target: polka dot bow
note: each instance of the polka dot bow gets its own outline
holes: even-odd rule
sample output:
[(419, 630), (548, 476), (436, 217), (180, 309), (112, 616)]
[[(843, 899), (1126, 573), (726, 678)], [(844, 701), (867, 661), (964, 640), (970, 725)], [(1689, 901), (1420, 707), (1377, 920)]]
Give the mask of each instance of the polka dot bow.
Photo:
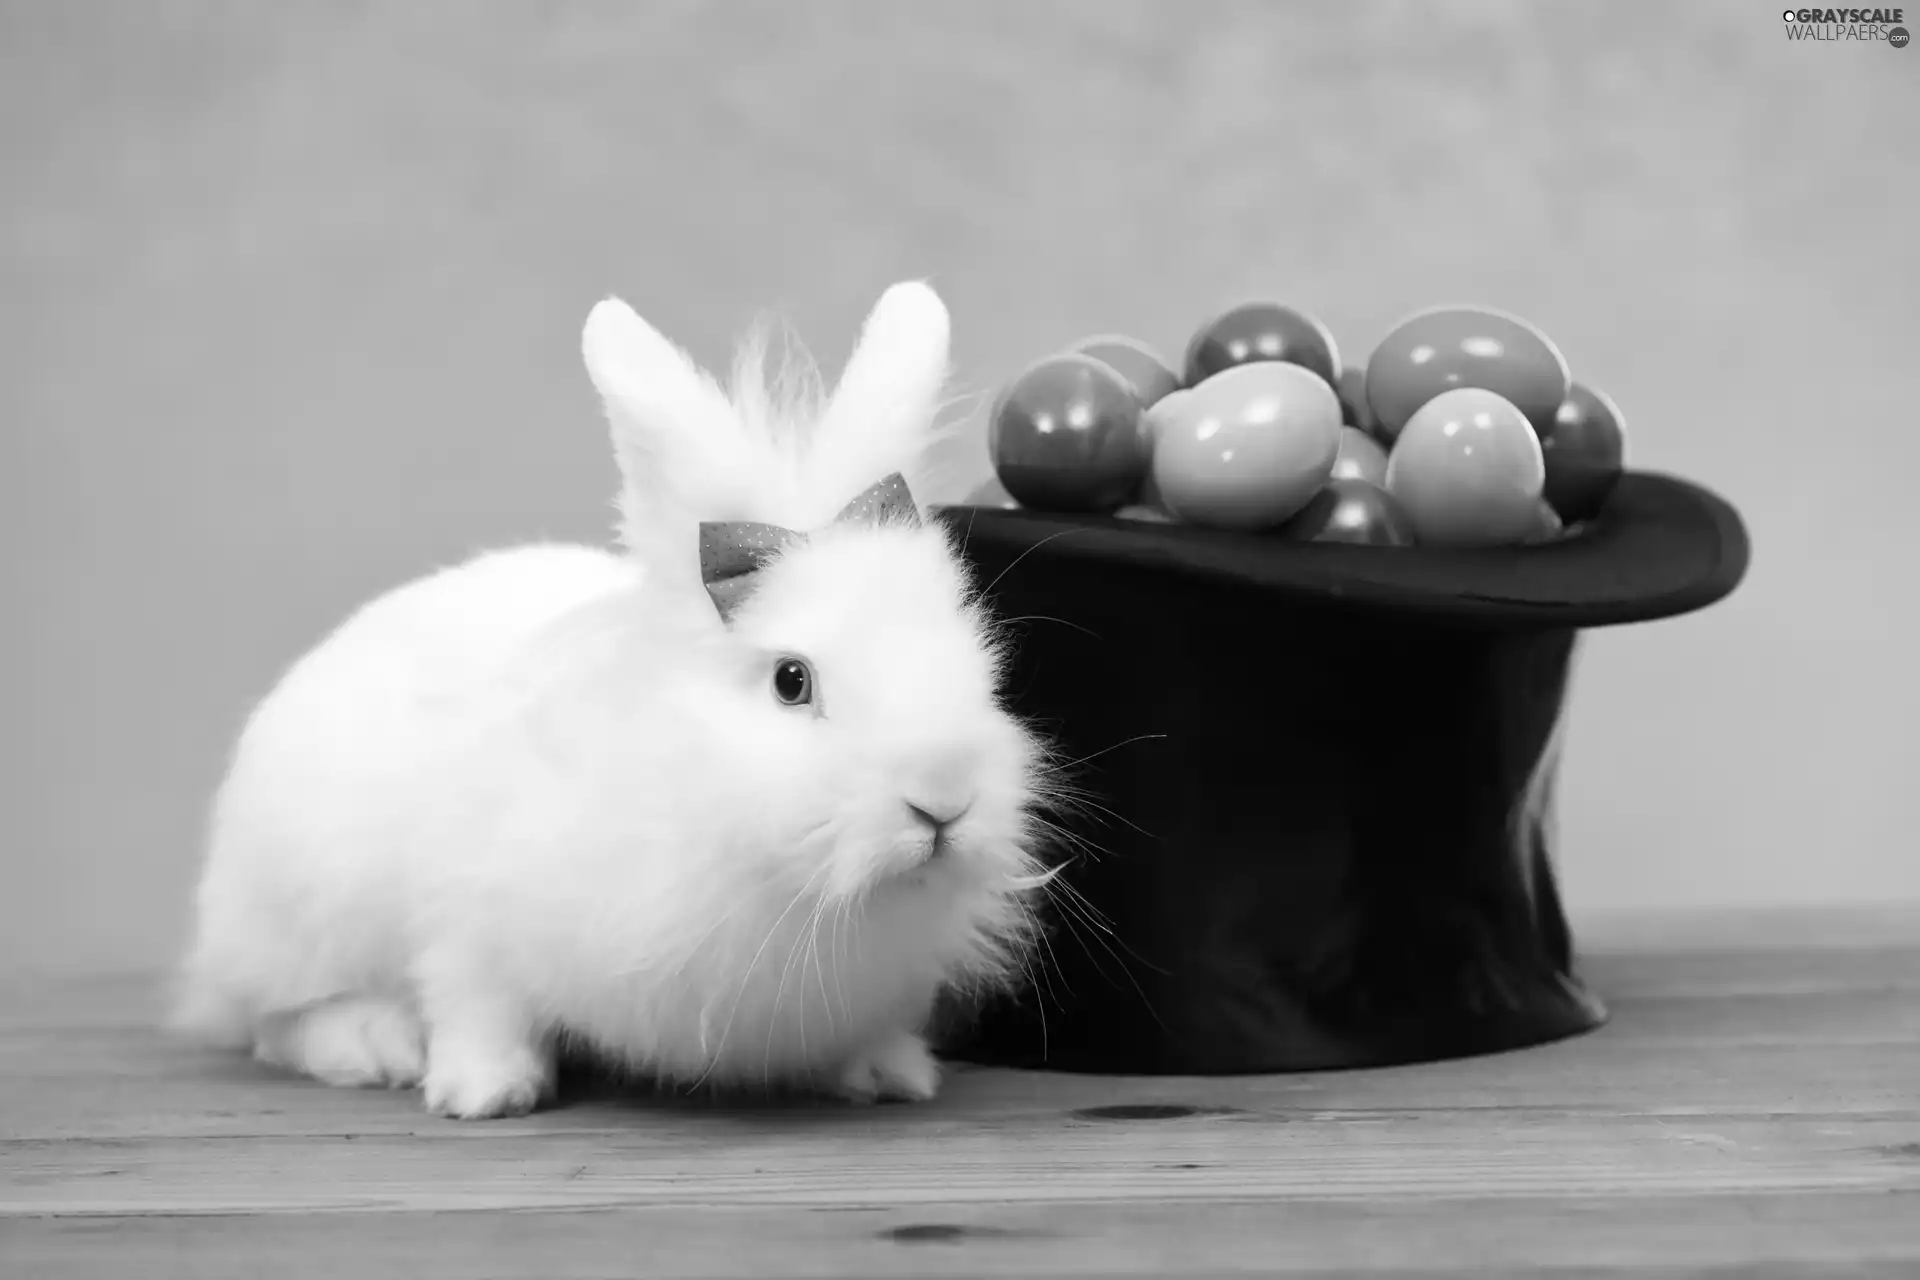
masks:
[[(791, 546), (804, 544), (810, 535), (776, 525), (749, 521), (710, 521), (698, 526), (702, 580), (724, 623), (731, 622), (734, 613), (752, 589), (758, 572), (773, 558)], [(870, 487), (846, 505), (831, 523), (920, 525), (919, 513), (903, 477), (896, 473)]]

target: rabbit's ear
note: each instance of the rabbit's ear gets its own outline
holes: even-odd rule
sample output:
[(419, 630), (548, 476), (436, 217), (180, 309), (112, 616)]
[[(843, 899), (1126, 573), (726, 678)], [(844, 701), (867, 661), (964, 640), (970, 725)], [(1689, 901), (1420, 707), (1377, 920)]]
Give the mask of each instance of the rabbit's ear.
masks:
[(738, 416), (721, 387), (686, 354), (617, 298), (597, 303), (585, 322), (581, 346), (587, 371), (604, 404), (622, 482), (620, 501), (622, 539), (632, 552), (671, 572), (694, 572), (694, 527), (703, 519), (737, 518), (748, 504), (751, 485), (761, 469)]
[(842, 502), (890, 474), (903, 474), (912, 485), (924, 472), (925, 453), (932, 441), (949, 371), (950, 320), (946, 307), (930, 285), (910, 280), (889, 287), (874, 306), (819, 425), (807, 463), (807, 490), (825, 500), (836, 497)]

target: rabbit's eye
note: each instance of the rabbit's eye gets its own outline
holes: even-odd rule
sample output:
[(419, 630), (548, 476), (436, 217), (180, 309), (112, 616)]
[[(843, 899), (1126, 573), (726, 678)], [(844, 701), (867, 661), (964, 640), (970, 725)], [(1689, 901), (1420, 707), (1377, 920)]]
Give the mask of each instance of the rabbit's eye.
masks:
[(814, 680), (813, 673), (805, 662), (794, 658), (782, 658), (775, 663), (772, 687), (777, 701), (788, 706), (798, 706), (811, 704), (814, 693)]

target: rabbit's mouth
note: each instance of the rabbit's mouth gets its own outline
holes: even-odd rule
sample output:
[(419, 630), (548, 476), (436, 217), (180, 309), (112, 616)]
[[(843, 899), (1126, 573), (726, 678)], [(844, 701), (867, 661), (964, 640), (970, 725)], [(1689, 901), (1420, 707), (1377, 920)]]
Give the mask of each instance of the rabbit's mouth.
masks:
[(952, 858), (952, 843), (945, 835), (919, 840), (913, 843), (903, 865), (897, 870), (892, 878), (898, 883), (917, 886), (926, 884), (942, 865)]
[(965, 857), (964, 843), (949, 832), (935, 833), (918, 833), (901, 840), (896, 847), (892, 865), (881, 875), (881, 885), (910, 889), (926, 888), (947, 877)]

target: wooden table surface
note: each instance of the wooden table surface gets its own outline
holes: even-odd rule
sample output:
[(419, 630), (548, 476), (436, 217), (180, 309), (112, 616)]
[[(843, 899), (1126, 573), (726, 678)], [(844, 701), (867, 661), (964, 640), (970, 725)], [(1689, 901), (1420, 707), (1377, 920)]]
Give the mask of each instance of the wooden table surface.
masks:
[(151, 1030), (151, 981), (14, 977), (0, 984), (0, 1275), (16, 1280), (72, 1276), (587, 1276), (926, 1275), (1197, 1276), (1223, 1274), (1920, 1276), (1920, 915), (1882, 912), (1612, 920), (1586, 924), (1587, 974), (1615, 1013), (1604, 1030), (1568, 1043), (1467, 1061), (1382, 1070), (1240, 1079), (1099, 1079), (961, 1069), (933, 1105), (858, 1109), (830, 1106), (742, 1111), (595, 1098), (521, 1120), (465, 1125), (425, 1116), (413, 1095), (332, 1090), (166, 1041)]

